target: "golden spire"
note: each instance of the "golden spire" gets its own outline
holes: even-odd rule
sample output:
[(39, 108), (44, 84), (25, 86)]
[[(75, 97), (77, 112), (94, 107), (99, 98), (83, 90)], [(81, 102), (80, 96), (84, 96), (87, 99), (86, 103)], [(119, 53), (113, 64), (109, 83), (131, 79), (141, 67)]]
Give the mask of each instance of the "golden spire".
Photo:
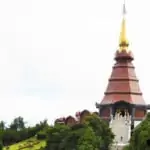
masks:
[(125, 19), (126, 11), (125, 0), (124, 0), (123, 9), (123, 15), (121, 27), (120, 37), (119, 42), (119, 46), (120, 48), (119, 49), (120, 51), (125, 50), (127, 50), (129, 44), (128, 40), (126, 36), (126, 17)]

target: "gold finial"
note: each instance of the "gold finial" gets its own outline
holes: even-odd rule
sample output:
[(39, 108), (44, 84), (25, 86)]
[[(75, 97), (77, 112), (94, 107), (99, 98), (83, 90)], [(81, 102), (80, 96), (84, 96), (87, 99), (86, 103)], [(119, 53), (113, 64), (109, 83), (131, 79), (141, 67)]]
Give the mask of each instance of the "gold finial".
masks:
[(125, 17), (126, 13), (126, 9), (125, 0), (124, 0), (123, 9), (123, 16), (121, 28), (120, 36), (119, 43), (120, 51), (125, 50), (127, 50), (129, 43), (126, 36), (126, 21)]

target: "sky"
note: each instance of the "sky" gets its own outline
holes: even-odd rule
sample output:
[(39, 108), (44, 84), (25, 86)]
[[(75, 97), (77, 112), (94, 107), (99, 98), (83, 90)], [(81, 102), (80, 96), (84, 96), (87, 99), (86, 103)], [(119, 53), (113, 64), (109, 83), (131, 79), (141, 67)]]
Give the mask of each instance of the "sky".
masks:
[[(74, 116), (77, 111), (81, 111), (85, 109), (92, 111), (97, 111), (95, 103), (102, 100), (112, 69), (114, 62), (114, 54), (118, 47), (119, 36), (122, 17), (122, 8), (123, 0), (65, 0), (4, 0), (0, 2), (0, 100), (1, 104), (0, 115), (0, 120), (4, 120), (8, 125), (15, 117), (22, 116), (26, 122), (30, 125), (37, 123), (42, 120), (47, 119), (51, 125), (56, 118), (70, 115)], [(150, 0), (127, 0), (126, 6), (127, 8), (127, 26), (128, 38), (130, 42), (130, 46), (135, 58), (134, 64), (136, 68), (136, 74), (140, 82), (140, 86), (146, 103), (150, 103), (149, 97), (150, 69), (149, 65), (150, 63), (150, 43), (149, 39), (150, 31), (150, 8)]]

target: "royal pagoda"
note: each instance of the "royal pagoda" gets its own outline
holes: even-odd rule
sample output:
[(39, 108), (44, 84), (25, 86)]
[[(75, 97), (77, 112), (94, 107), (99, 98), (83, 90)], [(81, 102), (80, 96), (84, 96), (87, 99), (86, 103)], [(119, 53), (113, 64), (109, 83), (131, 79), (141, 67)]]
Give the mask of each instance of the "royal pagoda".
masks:
[[(137, 121), (136, 125), (142, 121), (144, 119), (148, 109), (150, 109), (150, 105), (147, 105), (144, 100), (139, 84), (139, 81), (136, 76), (135, 69), (133, 62), (134, 58), (132, 52), (129, 47), (130, 45), (126, 35), (126, 12), (125, 3), (124, 1), (123, 8), (123, 14), (121, 28), (118, 49), (115, 54), (114, 61), (115, 59), (115, 63), (112, 69), (112, 72), (110, 78), (109, 78), (107, 87), (103, 97), (100, 103), (96, 103), (96, 107), (98, 108), (98, 112), (91, 112), (88, 110), (84, 110), (75, 114), (75, 117), (73, 116), (62, 117), (55, 120), (55, 123), (59, 123), (73, 126), (72, 125), (83, 122), (86, 116), (93, 113), (98, 115), (103, 119), (104, 119), (110, 123), (111, 123), (112, 117), (115, 117), (115, 114), (118, 113), (122, 116), (124, 117), (128, 114), (130, 117), (131, 124), (130, 125), (134, 127), (131, 130), (134, 128), (135, 121), (136, 123)], [(114, 126), (118, 128), (120, 126)], [(120, 135), (120, 132), (117, 134)]]
[(137, 77), (135, 72), (135, 68), (133, 64), (134, 57), (132, 52), (129, 47), (130, 45), (126, 35), (126, 11), (125, 2), (123, 5), (123, 16), (122, 20), (120, 36), (119, 40), (118, 49), (115, 54), (114, 61), (115, 59), (115, 63), (112, 68), (112, 72), (108, 81), (108, 84), (106, 90), (102, 99), (100, 103), (96, 103), (96, 107), (98, 108), (100, 117), (104, 119), (109, 121), (111, 120), (111, 116), (115, 116), (116, 112), (120, 112), (123, 117), (127, 112), (131, 117), (131, 120), (134, 125), (134, 121), (139, 121), (143, 120), (147, 112), (147, 109), (149, 109), (149, 105), (146, 105), (145, 101), (144, 100), (142, 92), (139, 85), (139, 81)]

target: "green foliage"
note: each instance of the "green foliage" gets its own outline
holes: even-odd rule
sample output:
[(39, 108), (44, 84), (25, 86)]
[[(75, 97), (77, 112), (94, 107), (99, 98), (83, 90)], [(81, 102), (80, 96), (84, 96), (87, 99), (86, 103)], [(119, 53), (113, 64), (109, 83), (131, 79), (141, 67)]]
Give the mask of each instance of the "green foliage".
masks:
[[(25, 125), (24, 119), (22, 117), (18, 117), (14, 119), (11, 124), (9, 128), (6, 128), (5, 126), (5, 122), (3, 121), (0, 122), (0, 141), (2, 141), (3, 145), (6, 146), (19, 142), (25, 140), (34, 136), (40, 131), (45, 132), (46, 135), (46, 131), (49, 126), (48, 125), (47, 120), (42, 121), (38, 124), (34, 125), (36, 126), (26, 128)], [(47, 137), (41, 133), (40, 134), (39, 138), (42, 138)]]
[[(97, 137), (102, 137), (101, 142), (97, 143), (104, 146), (103, 147), (109, 148), (107, 147), (113, 142), (114, 136), (114, 135), (106, 122), (102, 120), (96, 115), (90, 115), (92, 116), (88, 116), (85, 121), (85, 122), (88, 126), (92, 127), (92, 128), (95, 133)], [(102, 136), (103, 135), (105, 136)]]
[(128, 145), (127, 145), (122, 149), (125, 150), (131, 150), (130, 146)]
[(1, 141), (0, 144), (0, 150), (3, 150), (3, 145)]
[(42, 131), (39, 131), (37, 134), (37, 139), (41, 140), (46, 139), (47, 135), (46, 132)]
[(92, 128), (87, 126), (84, 130), (84, 131), (83, 135), (79, 138), (78, 143), (78, 149), (81, 150), (94, 150), (99, 147), (99, 144), (101, 144), (101, 137), (95, 136), (95, 134)]
[(129, 149), (132, 150), (140, 150), (144, 149), (142, 150), (150, 149), (150, 146), (148, 146), (147, 141), (148, 140), (150, 139), (150, 113), (148, 113), (146, 119), (141, 122), (134, 130), (132, 136), (130, 140), (130, 144)]
[(23, 118), (19, 116), (20, 117), (15, 118), (11, 124), (10, 127), (10, 129), (17, 130), (21, 130), (25, 128), (25, 123)]
[(101, 146), (102, 147), (108, 148), (111, 143), (112, 143), (114, 136), (110, 129), (108, 125), (96, 115), (90, 115), (90, 116), (86, 118), (84, 123), (82, 124), (77, 124), (71, 127), (65, 125), (61, 125), (57, 124), (53, 127), (50, 128), (48, 132), (48, 136), (46, 150), (74, 150), (99, 150)]
[[(26, 128), (22, 117), (15, 118), (11, 125), (10, 124), (10, 128), (3, 128), (3, 124), (2, 123), (2, 128), (0, 128), (0, 139), (2, 139), (4, 145), (6, 146), (4, 150), (9, 149), (9, 150), (24, 149), (29, 150), (27, 149), (33, 150), (35, 149), (44, 150), (46, 145), (46, 150), (96, 150), (100, 150), (102, 147), (108, 149), (108, 146), (112, 143), (114, 136), (109, 128), (108, 124), (102, 120), (96, 115), (91, 115), (86, 118), (84, 123), (82, 124), (77, 124), (71, 127), (64, 125), (57, 124), (54, 126), (49, 127), (46, 120), (43, 121), (33, 127), (30, 127)], [(29, 138), (35, 136), (36, 134), (37, 140), (28, 140), (25, 142), (19, 142), (21, 141)], [(43, 141), (42, 144), (41, 146), (41, 141)], [(46, 142), (45, 144), (45, 140), (46, 138)], [(14, 144), (15, 143), (19, 143), (18, 144)], [(12, 144), (14, 145), (10, 146)]]
[(45, 150), (45, 146), (46, 144), (45, 140), (38, 140), (34, 137), (35, 138), (30, 138), (26, 140), (22, 141), (18, 143), (12, 144), (14, 145), (7, 146), (2, 150)]
[(0, 130), (5, 130), (5, 122), (4, 121), (0, 121)]
[(61, 144), (63, 145), (64, 139), (64, 137), (69, 133), (70, 129), (68, 126), (56, 124), (55, 126), (50, 128), (48, 132), (48, 136), (47, 145), (46, 149), (49, 150), (55, 150), (60, 149), (58, 148), (62, 145)]

